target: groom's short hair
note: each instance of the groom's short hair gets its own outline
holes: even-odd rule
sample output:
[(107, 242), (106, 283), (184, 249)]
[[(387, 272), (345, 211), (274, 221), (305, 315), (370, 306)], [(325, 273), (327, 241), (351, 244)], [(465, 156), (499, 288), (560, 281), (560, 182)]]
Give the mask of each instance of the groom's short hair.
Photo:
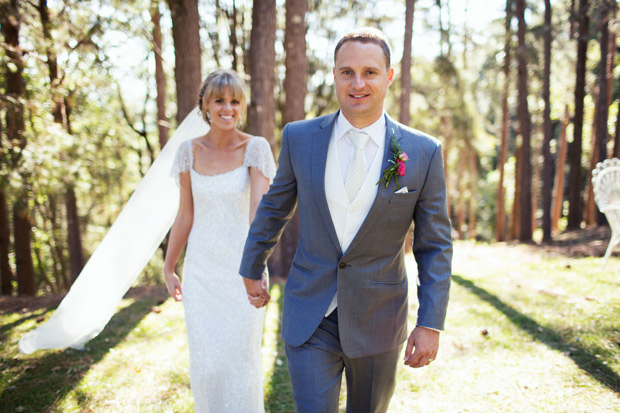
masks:
[(381, 47), (386, 60), (386, 67), (389, 68), (391, 64), (391, 51), (386, 37), (379, 29), (368, 27), (364, 27), (353, 30), (342, 37), (337, 44), (334, 53), (334, 64), (338, 52), (344, 43), (351, 41), (355, 41), (363, 43), (374, 43)]

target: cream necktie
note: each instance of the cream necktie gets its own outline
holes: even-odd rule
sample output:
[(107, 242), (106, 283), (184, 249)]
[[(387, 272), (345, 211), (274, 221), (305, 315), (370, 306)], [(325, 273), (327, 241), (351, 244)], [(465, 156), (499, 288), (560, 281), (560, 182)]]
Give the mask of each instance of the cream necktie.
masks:
[(345, 183), (345, 189), (349, 202), (353, 201), (357, 195), (365, 179), (367, 172), (366, 160), (364, 154), (364, 149), (370, 137), (367, 133), (357, 130), (351, 129), (346, 133), (354, 147), (354, 152), (353, 157), (348, 167)]

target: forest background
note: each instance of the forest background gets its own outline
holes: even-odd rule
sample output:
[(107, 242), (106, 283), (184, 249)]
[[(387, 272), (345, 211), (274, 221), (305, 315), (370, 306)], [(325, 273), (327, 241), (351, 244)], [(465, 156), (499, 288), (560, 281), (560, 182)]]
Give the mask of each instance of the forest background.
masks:
[[(606, 225), (594, 204), (590, 170), (601, 160), (620, 155), (616, 1), (604, 0), (508, 1), (458, 0), (386, 0), (371, 2), (352, 0), (164, 0), (95, 1), (85, 0), (0, 0), (0, 262), (1, 292), (5, 295), (36, 295), (63, 291), (68, 289), (180, 121), (195, 107), (198, 88), (206, 75), (217, 68), (232, 68), (245, 76), (250, 97), (246, 131), (268, 138), (277, 157), (281, 130), (287, 122), (327, 114), (338, 108), (332, 82), (333, 48), (339, 37), (355, 26), (373, 26), (385, 31), (393, 48), (396, 79), (388, 91), (385, 111), (402, 122), (439, 138), (443, 144), (454, 238), (548, 244), (565, 231)], [(272, 275), (285, 277), (296, 247), (296, 224), (293, 218), (270, 264)], [(139, 279), (140, 283), (160, 283), (165, 242)]]

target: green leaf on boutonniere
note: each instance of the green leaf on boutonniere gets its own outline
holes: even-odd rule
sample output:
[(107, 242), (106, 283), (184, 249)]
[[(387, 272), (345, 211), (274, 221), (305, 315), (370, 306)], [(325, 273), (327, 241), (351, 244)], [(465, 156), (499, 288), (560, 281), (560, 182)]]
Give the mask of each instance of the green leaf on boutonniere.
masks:
[(392, 136), (391, 143), (393, 158), (388, 161), (391, 165), (383, 170), (381, 179), (376, 184), (385, 183), (385, 187), (387, 188), (392, 177), (393, 177), (397, 188), (400, 188), (398, 181), (399, 176), (404, 176), (406, 169), (405, 162), (409, 159), (406, 153), (402, 149), (398, 141), (395, 136), (395, 132), (392, 128)]

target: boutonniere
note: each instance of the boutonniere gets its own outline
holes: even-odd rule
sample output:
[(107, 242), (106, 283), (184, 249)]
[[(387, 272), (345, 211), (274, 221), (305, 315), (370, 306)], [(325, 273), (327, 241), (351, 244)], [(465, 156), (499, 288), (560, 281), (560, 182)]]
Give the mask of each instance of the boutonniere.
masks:
[(387, 189), (387, 187), (391, 178), (394, 177), (397, 188), (400, 188), (398, 181), (398, 177), (401, 177), (405, 175), (406, 169), (405, 161), (409, 159), (406, 153), (402, 149), (396, 138), (394, 129), (392, 129), (392, 138), (391, 143), (393, 158), (387, 161), (392, 164), (383, 170), (381, 179), (376, 183), (378, 184), (384, 182)]

